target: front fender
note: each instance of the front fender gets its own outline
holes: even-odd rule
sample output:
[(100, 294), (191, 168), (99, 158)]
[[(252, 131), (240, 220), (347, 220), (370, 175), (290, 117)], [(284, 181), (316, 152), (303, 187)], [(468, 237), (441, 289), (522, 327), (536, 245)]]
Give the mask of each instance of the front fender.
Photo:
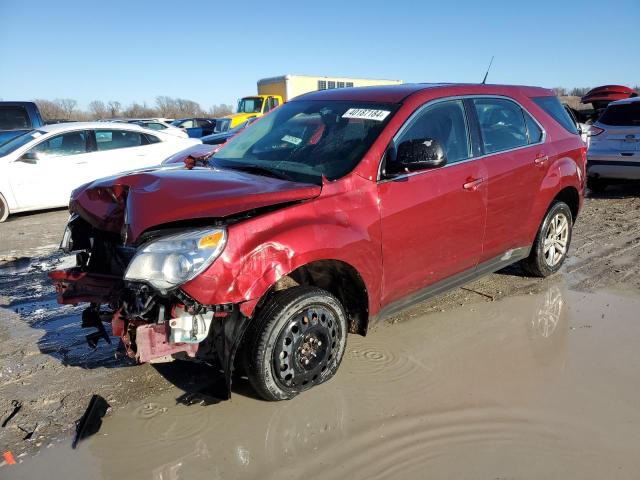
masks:
[(260, 298), (280, 279), (300, 267), (319, 260), (337, 260), (352, 266), (361, 276), (369, 294), (371, 314), (377, 312), (382, 272), (379, 214), (375, 184), (354, 175), (351, 182), (359, 185), (324, 187), (321, 196), (313, 200), (286, 208), (233, 225), (229, 227), (229, 243), (222, 255), (208, 270), (183, 286), (185, 292), (200, 303), (207, 304), (239, 303), (250, 302), (251, 307), (243, 309), (244, 315), (251, 315), (256, 300)]

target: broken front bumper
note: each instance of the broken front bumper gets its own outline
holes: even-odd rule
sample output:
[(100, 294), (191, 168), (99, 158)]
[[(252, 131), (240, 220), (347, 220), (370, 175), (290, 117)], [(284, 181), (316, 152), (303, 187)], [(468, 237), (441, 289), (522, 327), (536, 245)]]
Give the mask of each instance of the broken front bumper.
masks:
[[(86, 328), (96, 328), (96, 332), (87, 335), (87, 341), (92, 348), (96, 348), (100, 338), (112, 343), (104, 327), (105, 323), (111, 323), (112, 335), (120, 337), (128, 356), (142, 363), (154, 363), (170, 361), (179, 358), (218, 362), (224, 372), (229, 393), (235, 355), (248, 322), (248, 317), (242, 314), (239, 305), (230, 304), (218, 305), (201, 305), (179, 291), (167, 297), (161, 297), (146, 287), (138, 289), (126, 284), (120, 277), (82, 271), (79, 267), (53, 271), (48, 274), (56, 289), (59, 304), (70, 304), (89, 303), (82, 316), (82, 326)], [(100, 310), (105, 304), (110, 311)]]

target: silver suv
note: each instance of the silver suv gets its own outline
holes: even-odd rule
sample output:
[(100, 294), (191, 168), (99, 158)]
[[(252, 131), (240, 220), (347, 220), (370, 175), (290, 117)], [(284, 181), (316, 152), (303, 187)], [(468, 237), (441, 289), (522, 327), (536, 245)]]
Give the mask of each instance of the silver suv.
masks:
[(608, 184), (619, 182), (625, 180), (640, 180), (640, 96), (627, 99), (611, 102), (599, 119), (590, 128), (590, 143), (588, 151), (587, 178), (587, 185), (593, 192), (602, 192)]

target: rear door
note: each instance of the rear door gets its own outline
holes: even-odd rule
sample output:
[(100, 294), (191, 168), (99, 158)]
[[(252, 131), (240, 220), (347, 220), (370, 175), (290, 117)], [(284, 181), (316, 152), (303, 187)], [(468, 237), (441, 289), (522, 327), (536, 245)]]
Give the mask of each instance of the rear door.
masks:
[(529, 235), (526, 221), (541, 187), (541, 183), (551, 163), (550, 152), (546, 144), (544, 131), (534, 118), (513, 100), (501, 97), (481, 97), (470, 100), (476, 114), (481, 138), (481, 144), (488, 176), (487, 189), (487, 212), (485, 233), (481, 263), (503, 255), (509, 250), (530, 245), (533, 240)]
[(87, 174), (86, 182), (102, 177), (156, 165), (164, 159), (164, 153), (160, 140), (154, 135), (136, 131), (104, 128), (94, 130), (93, 134), (94, 148), (95, 152), (92, 156), (91, 167)]
[[(419, 139), (437, 139), (443, 147), (447, 156), (447, 164), (442, 167), (414, 172), (391, 178), (382, 177), (378, 187), (381, 210), (383, 269), (383, 305), (451, 276), (475, 268), (481, 255), (485, 216), (485, 193), (484, 180), (486, 176), (482, 161), (473, 159), (466, 112), (462, 100), (446, 100), (425, 105), (413, 115), (402, 128), (394, 140), (396, 146), (405, 141)], [(392, 166), (386, 165), (388, 171)]]

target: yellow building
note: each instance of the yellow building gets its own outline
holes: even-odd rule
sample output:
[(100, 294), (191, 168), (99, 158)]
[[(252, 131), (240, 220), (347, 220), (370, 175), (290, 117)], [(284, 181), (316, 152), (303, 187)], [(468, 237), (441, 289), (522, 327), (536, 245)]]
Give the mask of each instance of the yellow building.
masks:
[(297, 96), (313, 91), (338, 88), (403, 84), (402, 80), (369, 79), (361, 78), (334, 77), (322, 76), (289, 75), (262, 79), (258, 81), (257, 86), (259, 95), (278, 95), (282, 97), (285, 102)]

